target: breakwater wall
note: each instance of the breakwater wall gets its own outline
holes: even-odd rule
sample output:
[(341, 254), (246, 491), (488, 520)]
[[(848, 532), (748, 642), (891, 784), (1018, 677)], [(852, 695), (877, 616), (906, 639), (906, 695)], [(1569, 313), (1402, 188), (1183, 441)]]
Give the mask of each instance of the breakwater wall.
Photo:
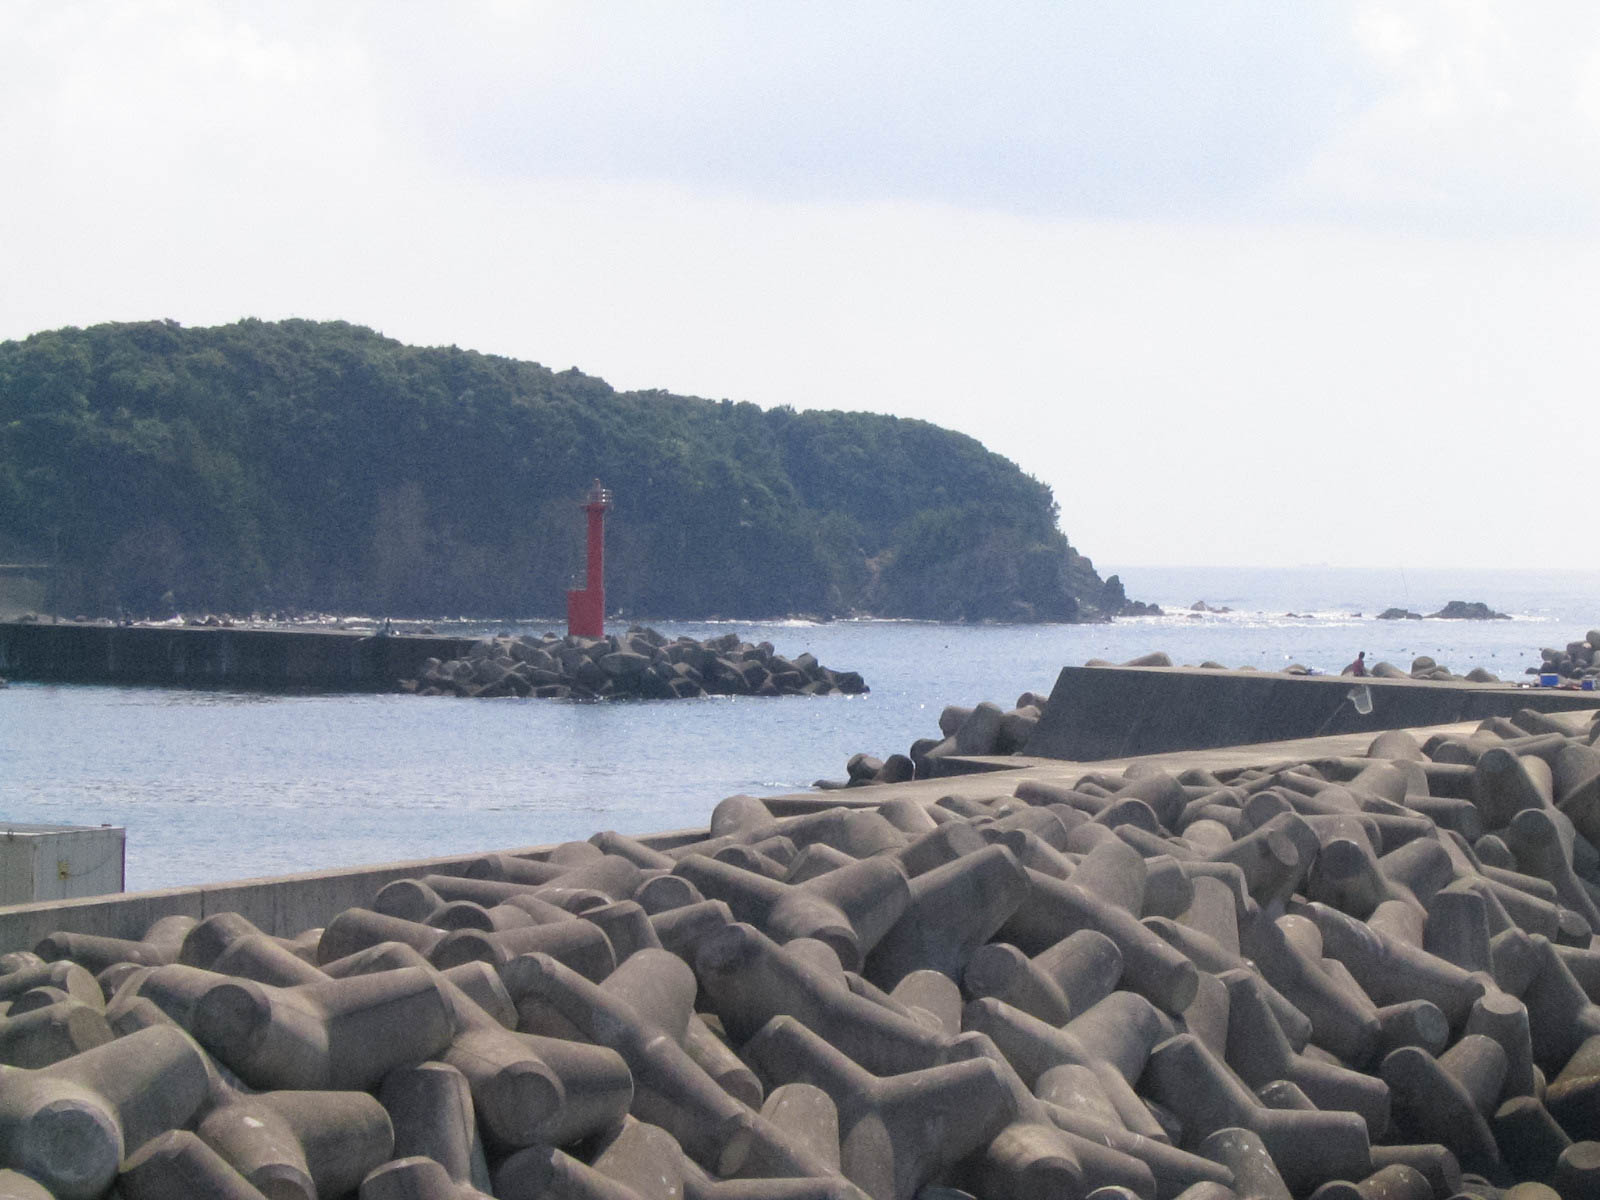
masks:
[(392, 690), (403, 679), (417, 677), (428, 658), (449, 659), (467, 654), (476, 639), (439, 635), (375, 635), (336, 630), (296, 630), (179, 626), (121, 626), (68, 622), (29, 622), (0, 622), (0, 677), (39, 681), (367, 691)]
[[(1084, 762), (1181, 750), (1252, 744), (1348, 733), (1368, 733), (1509, 716), (1523, 708), (1546, 713), (1600, 708), (1600, 692), (1459, 682), (1297, 675), (1195, 668), (1095, 666), (1063, 668), (1023, 755)], [(1367, 688), (1371, 710), (1363, 712), (1350, 693), (1360, 685)]]
[[(369, 903), (378, 890), (390, 882), (424, 873), (463, 874), (480, 855), (464, 854), (419, 860), (88, 898), (0, 907), (0, 952), (30, 948), (49, 933), (60, 931), (107, 937), (136, 938), (156, 920), (176, 916), (202, 920), (223, 912), (238, 912), (265, 932), (281, 937), (325, 923), (344, 909)], [(550, 847), (530, 847), (505, 851), (514, 856), (537, 855), (548, 851)]]
[[(201, 920), (219, 913), (239, 912), (266, 933), (285, 937), (325, 923), (347, 908), (367, 904), (379, 889), (392, 882), (425, 874), (464, 874), (483, 853), (467, 853), (413, 860), (77, 899), (0, 906), (0, 953), (29, 948), (47, 934), (58, 931), (118, 938), (138, 938), (155, 920), (176, 916)], [(765, 802), (772, 812), (789, 817), (833, 807), (876, 807), (878, 798), (847, 798), (801, 795), (770, 798)], [(705, 838), (705, 828), (637, 835), (633, 840), (652, 849), (665, 850)], [(537, 858), (546, 856), (554, 847), (540, 845), (492, 851), (511, 857)]]

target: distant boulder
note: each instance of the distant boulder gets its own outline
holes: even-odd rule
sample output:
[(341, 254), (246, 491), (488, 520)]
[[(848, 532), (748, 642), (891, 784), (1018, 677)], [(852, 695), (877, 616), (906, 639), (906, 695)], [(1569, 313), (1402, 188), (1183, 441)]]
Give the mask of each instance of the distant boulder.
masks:
[(907, 754), (891, 754), (884, 762), (882, 767), (877, 774), (876, 782), (885, 783), (907, 782), (915, 778), (915, 764)]
[(1037, 726), (1043, 707), (1019, 707), (1003, 714), (995, 744), (995, 754), (1020, 754)]
[(882, 760), (864, 753), (857, 753), (849, 758), (846, 769), (850, 784), (857, 785), (874, 782), (877, 775), (883, 770), (884, 764)]
[[(974, 706), (946, 705), (937, 717), (940, 737), (915, 740), (906, 754), (893, 754), (882, 760), (864, 753), (851, 756), (846, 767), (850, 787), (870, 783), (896, 783), (948, 774), (940, 764), (947, 757), (986, 757), (1021, 755), (1038, 723), (1047, 698), (1040, 692), (1024, 691), (1012, 710), (1002, 710), (997, 704), (985, 701)], [(835, 786), (822, 781), (815, 786)]]
[(1530, 675), (1554, 674), (1569, 680), (1600, 677), (1600, 629), (1590, 629), (1584, 639), (1567, 643), (1565, 648), (1545, 647), (1539, 651), (1541, 661), (1538, 666), (1528, 668), (1526, 673)]
[(1121, 665), (1136, 667), (1172, 667), (1173, 663), (1169, 655), (1160, 651), (1154, 651), (1129, 660)]
[(1440, 611), (1427, 615), (1432, 619), (1483, 620), (1511, 619), (1508, 614), (1495, 611), (1483, 602), (1466, 602), (1452, 599)]
[(1440, 664), (1433, 658), (1427, 655), (1418, 655), (1413, 660), (1410, 673), (1412, 678), (1418, 680), (1446, 681), (1457, 678), (1447, 667)]
[(1421, 620), (1423, 615), (1399, 607), (1391, 607), (1378, 614), (1377, 620)]
[(604, 655), (598, 660), (600, 668), (614, 678), (633, 678), (643, 673), (651, 664), (651, 657), (625, 650), (618, 651)]
[(954, 734), (956, 741), (956, 753), (965, 756), (987, 756), (995, 753), (996, 742), (999, 737), (1004, 711), (992, 702), (984, 701), (976, 705)]

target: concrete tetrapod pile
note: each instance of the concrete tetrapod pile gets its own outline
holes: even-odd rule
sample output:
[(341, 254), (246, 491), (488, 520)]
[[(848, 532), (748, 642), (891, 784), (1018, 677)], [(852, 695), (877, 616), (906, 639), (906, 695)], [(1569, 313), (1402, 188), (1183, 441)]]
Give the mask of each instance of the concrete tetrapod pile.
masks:
[(851, 756), (846, 765), (846, 781), (819, 780), (813, 785), (824, 790), (929, 778), (938, 775), (940, 760), (952, 756), (981, 756), (1020, 754), (1038, 723), (1049, 697), (1031, 690), (1022, 694), (1012, 708), (1006, 711), (988, 700), (971, 707), (950, 704), (941, 710), (938, 721), (940, 737), (917, 739), (905, 754), (892, 754), (884, 760), (863, 752)]
[(827, 669), (807, 652), (790, 659), (777, 654), (771, 643), (746, 644), (733, 632), (700, 642), (685, 636), (670, 640), (652, 629), (635, 625), (622, 635), (593, 638), (554, 635), (484, 638), (464, 657), (447, 661), (428, 658), (418, 679), (401, 681), (401, 690), (417, 694), (488, 698), (519, 697), (588, 699), (609, 698), (673, 699), (720, 695), (793, 695), (860, 694), (869, 690), (859, 673)]
[(1126, 1200), (1445, 1200), (1450, 1196), (1583, 1199), (1600, 1195), (1600, 893), (1600, 727), (1524, 713), (1456, 739), (1382, 733), (1364, 757), (1285, 763), (1221, 775), (1140, 765), (1063, 785), (1024, 780), (983, 799), (894, 797), (876, 809), (832, 808), (781, 819), (750, 796), (722, 801), (704, 839), (663, 851), (611, 832), (531, 858), (486, 855), (463, 873), (401, 880), (300, 938), (268, 937), (237, 914), (161, 919), (139, 941), (60, 933), (0, 964), (0, 1197), (237, 1197), (462, 1200), (475, 1196), (601, 1200), (949, 1200), (954, 1197)]
[(1579, 680), (1600, 678), (1600, 629), (1589, 629), (1582, 640), (1567, 643), (1564, 648), (1546, 647), (1540, 649), (1540, 664), (1526, 669), (1525, 673), (1531, 675), (1553, 674), (1565, 680)]

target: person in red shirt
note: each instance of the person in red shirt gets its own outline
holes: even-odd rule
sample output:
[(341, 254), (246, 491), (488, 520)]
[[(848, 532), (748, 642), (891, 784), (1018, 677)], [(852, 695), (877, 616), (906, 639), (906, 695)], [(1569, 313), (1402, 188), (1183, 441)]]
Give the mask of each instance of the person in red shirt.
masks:
[(1364, 660), (1366, 651), (1361, 651), (1353, 662), (1349, 664), (1342, 670), (1341, 674), (1362, 677), (1368, 675)]

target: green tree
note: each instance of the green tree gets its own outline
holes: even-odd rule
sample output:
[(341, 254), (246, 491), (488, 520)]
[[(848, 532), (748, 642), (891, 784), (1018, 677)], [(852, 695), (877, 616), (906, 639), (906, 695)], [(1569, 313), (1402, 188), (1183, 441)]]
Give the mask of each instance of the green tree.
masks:
[(1051, 491), (972, 439), (923, 422), (865, 413), (771, 409), (654, 391), (619, 393), (595, 377), (457, 349), (410, 347), (346, 322), (248, 321), (206, 330), (153, 321), (51, 331), (0, 345), (0, 528), (11, 544), (57, 562), (55, 601), (68, 610), (156, 610), (168, 591), (187, 608), (287, 607), (438, 614), (559, 615), (582, 558), (581, 494), (597, 474), (618, 493), (608, 536), (612, 603), (637, 616), (758, 616), (855, 611), (965, 619), (1093, 616), (1109, 592), (1059, 531)]

